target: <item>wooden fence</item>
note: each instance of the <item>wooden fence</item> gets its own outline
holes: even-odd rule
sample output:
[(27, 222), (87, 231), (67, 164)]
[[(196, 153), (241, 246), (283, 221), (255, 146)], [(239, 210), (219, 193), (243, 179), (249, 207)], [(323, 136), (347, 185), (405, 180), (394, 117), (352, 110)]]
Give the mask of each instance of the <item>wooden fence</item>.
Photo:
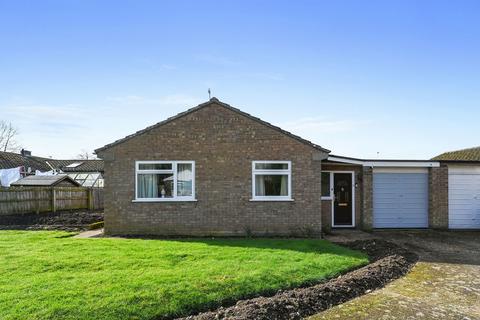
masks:
[(18, 214), (25, 213), (56, 212), (56, 211), (82, 209), (94, 210), (103, 209), (103, 188), (66, 187), (11, 187), (0, 189), (0, 215)]

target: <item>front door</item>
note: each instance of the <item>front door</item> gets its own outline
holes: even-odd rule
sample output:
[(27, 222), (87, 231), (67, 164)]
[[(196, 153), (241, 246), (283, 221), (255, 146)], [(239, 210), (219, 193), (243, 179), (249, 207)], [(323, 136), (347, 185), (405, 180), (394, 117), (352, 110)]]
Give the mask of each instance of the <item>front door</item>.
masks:
[(334, 173), (334, 198), (333, 227), (342, 227), (353, 226), (353, 205), (352, 207), (353, 202), (352, 173)]

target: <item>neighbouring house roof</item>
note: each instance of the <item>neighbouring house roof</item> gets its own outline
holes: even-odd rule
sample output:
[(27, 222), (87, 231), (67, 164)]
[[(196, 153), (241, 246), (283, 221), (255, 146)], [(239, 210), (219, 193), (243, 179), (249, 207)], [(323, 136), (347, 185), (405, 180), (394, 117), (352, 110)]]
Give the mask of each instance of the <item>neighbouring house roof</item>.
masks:
[(77, 160), (79, 159), (68, 160), (46, 159), (45, 161), (47, 162), (56, 169), (58, 169), (64, 172), (104, 172), (104, 161), (99, 159), (89, 160)]
[(342, 156), (334, 155), (329, 155), (327, 159), (328, 161), (368, 167), (431, 167), (437, 167), (441, 165), (438, 161), (426, 160), (420, 160), (416, 159), (412, 160), (406, 159), (362, 159)]
[(234, 112), (250, 119), (275, 130), (292, 138), (300, 142), (310, 146), (318, 150), (327, 153), (331, 151), (291, 133), (258, 118), (229, 105), (213, 97), (208, 101), (185, 111), (158, 123), (148, 127), (135, 133), (113, 142), (95, 150), (96, 153), (100, 152), (122, 143), (132, 138), (142, 134), (178, 119), (208, 106), (215, 104), (223, 107)]
[(480, 162), (480, 147), (472, 147), (474, 148), (470, 148), (453, 151), (446, 152), (439, 155), (433, 158), (432, 159), (432, 160), (441, 161), (446, 161), (469, 162)]
[(62, 175), (44, 176), (28, 176), (19, 180), (15, 182), (11, 183), (11, 186), (54, 186), (64, 181), (68, 181), (70, 183), (75, 186), (80, 186), (80, 184), (72, 179), (68, 175), (60, 174)]
[(26, 156), (20, 154), (9, 152), (0, 152), (0, 169), (8, 169), (23, 166), (27, 171), (29, 167), (33, 173), (35, 170), (46, 171), (52, 170), (41, 158)]
[[(79, 159), (63, 160), (53, 159), (42, 157), (28, 155), (24, 155), (10, 152), (0, 152), (0, 169), (6, 169), (24, 166), (27, 171), (30, 167), (33, 174), (37, 170), (44, 172), (52, 170), (52, 168), (64, 172), (104, 172), (104, 161), (100, 159), (88, 160), (77, 160)], [(72, 164), (77, 164), (79, 165), (72, 166)]]

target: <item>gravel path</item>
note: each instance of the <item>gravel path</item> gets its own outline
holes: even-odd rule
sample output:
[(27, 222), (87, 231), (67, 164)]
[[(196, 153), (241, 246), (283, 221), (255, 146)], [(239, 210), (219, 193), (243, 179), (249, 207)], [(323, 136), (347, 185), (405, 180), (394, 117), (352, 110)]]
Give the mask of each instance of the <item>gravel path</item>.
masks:
[(458, 232), (413, 231), (409, 232), (378, 232), (373, 236), (387, 239), (415, 251), (420, 257), (420, 261), (407, 276), (391, 283), (384, 288), (332, 308), (313, 317), (309, 320), (332, 319), (471, 319), (480, 319), (480, 232)]

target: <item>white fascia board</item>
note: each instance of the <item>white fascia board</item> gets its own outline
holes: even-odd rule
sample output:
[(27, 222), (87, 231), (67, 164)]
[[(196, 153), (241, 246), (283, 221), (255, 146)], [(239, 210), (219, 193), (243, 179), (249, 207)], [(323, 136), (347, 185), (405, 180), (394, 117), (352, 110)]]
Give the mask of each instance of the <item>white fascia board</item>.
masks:
[(350, 164), (363, 165), (364, 163), (365, 162), (361, 160), (357, 160), (344, 158), (332, 156), (328, 156), (328, 159), (326, 160), (337, 162)]
[(427, 161), (365, 161), (363, 165), (363, 166), (370, 167), (388, 167), (390, 168), (395, 167), (406, 168), (404, 167), (411, 168), (420, 167), (422, 168), (439, 167), (441, 163), (437, 162)]
[(439, 167), (440, 163), (436, 161), (401, 161), (367, 160), (368, 161), (363, 160), (351, 159), (333, 156), (329, 156), (328, 159), (330, 161), (357, 165), (361, 165), (367, 167), (400, 167), (398, 168), (404, 167), (411, 168), (418, 167), (422, 168)]

